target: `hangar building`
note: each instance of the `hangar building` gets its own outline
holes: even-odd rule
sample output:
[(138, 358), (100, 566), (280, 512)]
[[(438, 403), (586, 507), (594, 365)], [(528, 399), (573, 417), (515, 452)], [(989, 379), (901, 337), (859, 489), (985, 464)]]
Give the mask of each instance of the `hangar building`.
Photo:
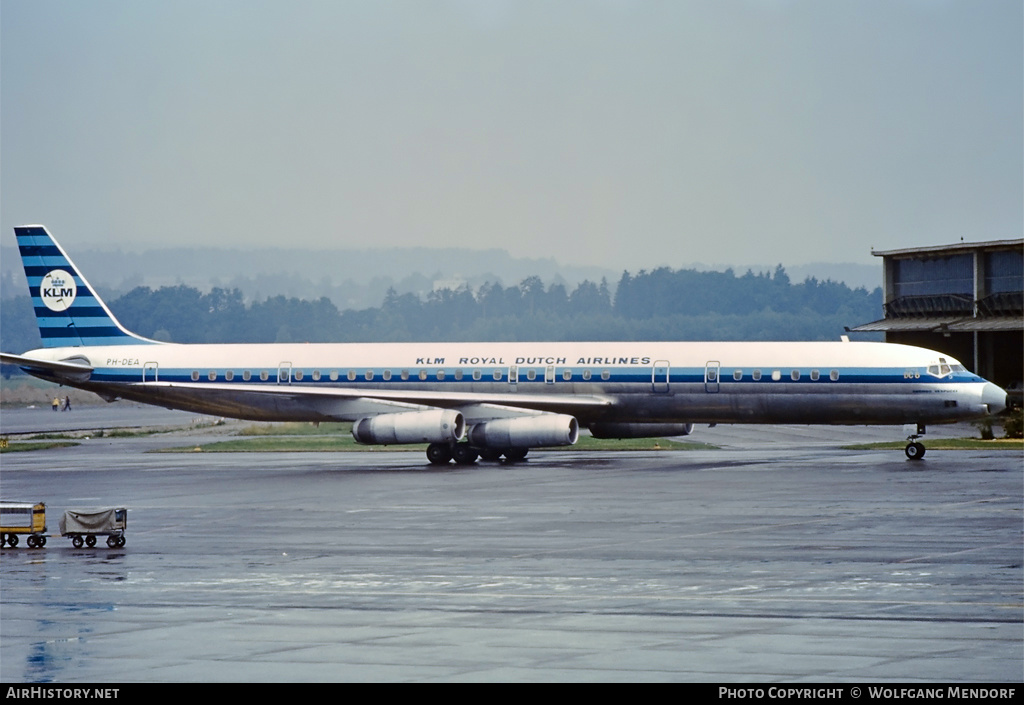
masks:
[(947, 353), (981, 376), (1005, 388), (1024, 377), (1024, 239), (1017, 239), (871, 252), (883, 259), (883, 284), (884, 318), (852, 328), (851, 332), (884, 332), (886, 341), (919, 346)]

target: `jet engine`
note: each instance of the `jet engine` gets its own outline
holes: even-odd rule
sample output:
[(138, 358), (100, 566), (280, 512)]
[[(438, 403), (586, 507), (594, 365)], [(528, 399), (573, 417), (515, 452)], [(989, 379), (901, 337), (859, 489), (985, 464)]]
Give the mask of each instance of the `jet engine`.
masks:
[(647, 423), (605, 422), (590, 424), (589, 428), (593, 437), (601, 439), (618, 439), (681, 436), (689, 435), (692, 430), (693, 424), (687, 423)]
[(452, 410), (438, 409), (434, 410), (390, 413), (360, 419), (353, 424), (352, 435), (358, 443), (384, 445), (428, 442), (433, 443), (453, 443), (461, 440), (465, 432), (465, 422), (462, 414)]
[(494, 420), (474, 425), (469, 434), (469, 442), (472, 447), (502, 449), (559, 446), (573, 445), (577, 441), (579, 428), (577, 420), (573, 416), (558, 414), (542, 414), (542, 415), (507, 418)]

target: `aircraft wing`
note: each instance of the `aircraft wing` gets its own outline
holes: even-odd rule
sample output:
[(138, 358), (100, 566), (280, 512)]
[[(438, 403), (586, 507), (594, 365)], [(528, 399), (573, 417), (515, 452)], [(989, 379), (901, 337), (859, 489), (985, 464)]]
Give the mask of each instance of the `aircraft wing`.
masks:
[(595, 414), (612, 406), (612, 399), (595, 395), (574, 396), (568, 395), (539, 394), (451, 392), (422, 390), (360, 389), (295, 385), (211, 384), (165, 382), (153, 381), (127, 385), (127, 389), (144, 390), (155, 397), (178, 401), (191, 400), (197, 405), (209, 406), (211, 413), (234, 415), (244, 408), (269, 409), (284, 412), (301, 408), (318, 412), (326, 419), (353, 420), (362, 416), (429, 408), (453, 409), (462, 412), (469, 424), (491, 419), (540, 413)]

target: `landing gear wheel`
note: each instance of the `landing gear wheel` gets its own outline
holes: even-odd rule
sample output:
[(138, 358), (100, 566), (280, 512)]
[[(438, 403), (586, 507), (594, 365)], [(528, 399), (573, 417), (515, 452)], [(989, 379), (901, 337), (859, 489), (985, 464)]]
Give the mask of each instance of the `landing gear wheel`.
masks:
[(444, 465), (450, 462), (452, 458), (452, 452), (450, 448), (447, 444), (439, 443), (433, 443), (428, 446), (426, 453), (428, 461), (432, 464), (437, 465)]
[(921, 442), (914, 442), (908, 443), (905, 449), (905, 453), (908, 459), (913, 460), (918, 460), (922, 459), (926, 451), (925, 447)]
[(513, 448), (505, 451), (504, 455), (507, 462), (513, 463), (521, 461), (525, 458), (529, 450), (528, 448)]
[(458, 465), (470, 465), (476, 462), (478, 456), (478, 452), (466, 443), (458, 443), (451, 450), (451, 456)]
[(85, 541), (86, 545), (91, 548), (96, 545), (96, 537), (90, 534)]
[(72, 543), (75, 548), (81, 548), (84, 543), (82, 536), (74, 536), (72, 539)]

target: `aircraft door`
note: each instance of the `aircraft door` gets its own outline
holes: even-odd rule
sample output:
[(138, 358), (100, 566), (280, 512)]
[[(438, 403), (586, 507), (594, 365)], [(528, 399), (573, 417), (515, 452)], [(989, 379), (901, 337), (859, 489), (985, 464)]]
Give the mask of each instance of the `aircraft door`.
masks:
[(142, 374), (142, 382), (147, 382), (151, 381), (154, 382), (158, 381), (158, 362), (146, 362), (143, 367)]
[(720, 368), (720, 361), (709, 361), (706, 363), (704, 380), (705, 384), (705, 391), (709, 393), (715, 393), (719, 392)]
[(508, 380), (511, 390), (511, 391), (515, 391), (517, 387), (518, 379), (518, 366), (510, 366), (508, 369)]
[(277, 382), (279, 384), (290, 384), (291, 382), (292, 363), (288, 362), (281, 362), (278, 367)]
[(670, 362), (664, 360), (659, 360), (654, 362), (652, 369), (652, 391), (656, 393), (665, 393), (669, 391)]

